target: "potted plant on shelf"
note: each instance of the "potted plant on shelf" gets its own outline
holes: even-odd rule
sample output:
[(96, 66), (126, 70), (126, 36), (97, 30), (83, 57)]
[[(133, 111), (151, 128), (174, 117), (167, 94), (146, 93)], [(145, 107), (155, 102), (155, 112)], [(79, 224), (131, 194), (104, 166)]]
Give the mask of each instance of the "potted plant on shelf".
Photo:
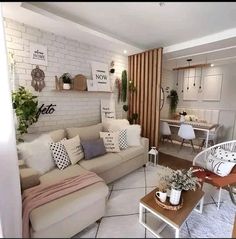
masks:
[(182, 190), (188, 191), (189, 190), (194, 190), (194, 192), (199, 185), (200, 187), (200, 180), (199, 178), (194, 176), (193, 173), (194, 172), (192, 167), (188, 169), (181, 169), (174, 171), (169, 175), (165, 177), (165, 179), (168, 183), (170, 191), (171, 189), (170, 198), (170, 203), (173, 205), (177, 205), (180, 203), (180, 199)]
[(63, 89), (68, 90), (72, 89), (71, 88), (72, 81), (72, 77), (69, 73), (65, 73), (60, 77), (62, 78), (63, 88)]
[[(13, 108), (15, 112), (15, 114), (17, 118), (17, 125), (16, 123), (17, 130), (21, 136), (28, 131), (28, 127), (34, 123), (37, 122), (39, 116), (38, 113), (38, 103), (37, 96), (34, 96), (31, 92), (27, 90), (22, 86), (20, 86), (17, 91), (13, 92), (12, 94), (12, 98)], [(17, 139), (19, 142), (24, 140), (21, 137)]]

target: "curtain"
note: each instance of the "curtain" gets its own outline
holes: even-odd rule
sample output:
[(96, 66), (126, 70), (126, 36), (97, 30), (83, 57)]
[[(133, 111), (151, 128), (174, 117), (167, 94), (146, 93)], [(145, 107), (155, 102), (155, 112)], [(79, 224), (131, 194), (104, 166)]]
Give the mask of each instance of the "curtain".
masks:
[(133, 114), (138, 114), (137, 120), (133, 122), (141, 125), (142, 130), (141, 135), (145, 137), (149, 138), (149, 145), (158, 147), (159, 139), (159, 127), (160, 109), (161, 83), (162, 63), (162, 59), (163, 49), (161, 48), (146, 51), (138, 54), (132, 55), (128, 57), (128, 77), (129, 83), (128, 96), (129, 106), (128, 115), (129, 119), (132, 118)]

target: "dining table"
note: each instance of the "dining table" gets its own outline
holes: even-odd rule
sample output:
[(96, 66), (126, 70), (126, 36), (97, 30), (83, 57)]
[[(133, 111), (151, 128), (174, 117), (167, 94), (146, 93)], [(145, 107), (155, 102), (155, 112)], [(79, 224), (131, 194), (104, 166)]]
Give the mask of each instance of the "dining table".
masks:
[(209, 147), (208, 146), (209, 137), (210, 131), (211, 130), (218, 127), (218, 124), (216, 123), (211, 123), (195, 121), (182, 121), (175, 119), (161, 118), (160, 121), (166, 122), (170, 125), (168, 126), (176, 127), (180, 127), (182, 123), (183, 124), (187, 124), (192, 125), (193, 129), (195, 130), (207, 132), (206, 133), (205, 148)]

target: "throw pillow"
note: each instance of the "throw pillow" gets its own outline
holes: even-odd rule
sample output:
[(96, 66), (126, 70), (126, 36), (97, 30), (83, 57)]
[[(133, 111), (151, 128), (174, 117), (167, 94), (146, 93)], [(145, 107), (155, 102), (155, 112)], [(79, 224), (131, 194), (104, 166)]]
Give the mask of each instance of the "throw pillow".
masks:
[(65, 147), (66, 150), (68, 154), (72, 165), (76, 164), (78, 161), (84, 158), (84, 155), (81, 144), (80, 143), (80, 139), (78, 135), (73, 138), (66, 140), (62, 141), (62, 143)]
[(53, 142), (58, 142), (64, 138), (66, 137), (66, 133), (64, 129), (59, 129), (57, 130), (56, 130), (48, 132), (49, 136), (52, 138)]
[(84, 152), (85, 158), (86, 160), (106, 154), (106, 149), (104, 145), (103, 139), (96, 139), (92, 140), (81, 140), (81, 144)]
[(123, 149), (127, 149), (128, 148), (127, 133), (127, 129), (123, 129), (125, 130), (120, 130), (119, 133), (119, 148), (123, 150)]
[(219, 147), (217, 148), (216, 149), (214, 156), (222, 160), (224, 160), (230, 162), (235, 162), (236, 164), (236, 152), (233, 152), (225, 150)]
[(124, 129), (128, 126), (129, 126), (129, 121), (126, 119), (112, 119), (108, 121), (107, 120), (105, 124), (103, 124), (103, 127), (105, 131), (114, 132)]
[(130, 125), (126, 128), (127, 132), (127, 138), (128, 146), (140, 146), (141, 144), (141, 127), (142, 126), (138, 125), (133, 124), (135, 125)]
[(70, 165), (70, 159), (66, 151), (65, 146), (61, 143), (63, 142), (59, 142), (55, 143), (53, 141), (50, 145), (50, 148), (52, 152), (53, 158), (57, 166), (60, 170), (62, 170)]
[(236, 163), (229, 162), (221, 160), (217, 158), (210, 154), (206, 159), (206, 169), (222, 177), (229, 175), (231, 171), (236, 164)]
[(41, 174), (43, 174), (49, 171), (55, 167), (55, 164), (52, 157), (50, 149), (50, 143), (53, 142), (50, 136), (46, 134), (42, 134), (42, 135), (30, 142), (25, 142), (18, 145), (17, 144), (17, 148), (19, 155), (19, 159), (23, 159), (27, 167), (33, 168)]
[(120, 152), (119, 143), (119, 132), (100, 132), (100, 137), (103, 139), (105, 147), (107, 152)]

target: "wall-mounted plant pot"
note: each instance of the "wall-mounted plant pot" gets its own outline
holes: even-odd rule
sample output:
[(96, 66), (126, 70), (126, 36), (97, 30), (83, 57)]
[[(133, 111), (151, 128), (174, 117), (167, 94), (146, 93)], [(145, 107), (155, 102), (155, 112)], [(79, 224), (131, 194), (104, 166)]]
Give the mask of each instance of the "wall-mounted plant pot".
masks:
[(71, 88), (71, 84), (67, 83), (63, 83), (63, 89), (68, 90), (72, 89)]

